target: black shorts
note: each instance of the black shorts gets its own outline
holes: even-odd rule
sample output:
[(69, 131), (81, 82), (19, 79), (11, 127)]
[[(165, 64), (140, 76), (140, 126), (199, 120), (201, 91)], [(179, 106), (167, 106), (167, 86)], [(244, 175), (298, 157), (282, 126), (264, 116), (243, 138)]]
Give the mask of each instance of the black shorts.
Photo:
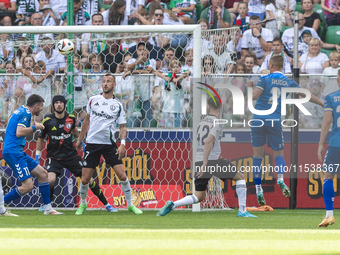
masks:
[[(208, 182), (212, 176), (216, 176), (220, 178), (220, 179), (224, 181), (227, 179), (233, 179), (237, 173), (238, 172), (236, 167), (233, 163), (228, 160), (224, 158), (221, 158), (217, 160), (209, 160), (208, 163), (207, 167), (214, 167), (219, 166), (220, 168), (211, 173), (207, 172), (203, 174), (201, 178), (195, 178), (195, 190), (198, 191), (206, 191)], [(202, 161), (195, 163), (195, 168), (197, 167), (201, 167), (203, 163)]]
[(94, 168), (98, 166), (100, 161), (101, 155), (103, 155), (106, 162), (106, 164), (108, 164), (112, 167), (119, 164), (124, 164), (121, 162), (123, 161), (118, 159), (119, 155), (117, 154), (116, 156), (117, 149), (117, 145), (115, 144), (111, 145), (105, 144), (87, 144), (85, 148), (85, 152), (83, 164), (83, 167), (90, 168)]
[(82, 168), (83, 166), (81, 157), (78, 154), (77, 156), (67, 159), (61, 159), (49, 158), (47, 159), (46, 168), (48, 172), (51, 172), (56, 173), (57, 177), (58, 176), (63, 173), (63, 168), (65, 168), (68, 170), (77, 177), (81, 177), (82, 175)]

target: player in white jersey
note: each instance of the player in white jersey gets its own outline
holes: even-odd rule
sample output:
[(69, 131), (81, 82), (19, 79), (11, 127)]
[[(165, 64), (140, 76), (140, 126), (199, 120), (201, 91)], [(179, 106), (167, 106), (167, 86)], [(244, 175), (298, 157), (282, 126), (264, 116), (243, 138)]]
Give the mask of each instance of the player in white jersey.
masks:
[[(128, 210), (138, 215), (144, 213), (132, 204), (132, 199), (130, 183), (126, 175), (122, 160), (125, 154), (126, 122), (125, 112), (122, 103), (113, 96), (113, 91), (116, 85), (115, 78), (112, 74), (106, 74), (102, 80), (102, 84), (103, 94), (90, 97), (87, 107), (87, 114), (83, 123), (82, 128), (76, 146), (78, 150), (82, 148), (82, 142), (85, 135), (87, 133), (84, 161), (83, 164), (81, 185), (79, 191), (81, 199), (81, 203), (75, 215), (82, 215), (87, 207), (86, 200), (89, 187), (89, 183), (94, 171), (94, 168), (98, 166), (102, 154), (107, 162), (114, 170), (121, 183), (121, 186), (127, 202)], [(118, 149), (117, 148), (115, 137), (115, 131), (116, 121), (119, 123), (121, 143)]]
[(238, 217), (257, 217), (246, 211), (246, 198), (247, 192), (246, 183), (243, 174), (237, 171), (236, 167), (232, 162), (220, 157), (221, 151), (220, 143), (223, 129), (223, 124), (218, 124), (218, 121), (222, 105), (217, 97), (208, 99), (209, 114), (200, 122), (198, 129), (198, 138), (197, 136), (198, 143), (195, 161), (196, 174), (195, 183), (195, 194), (183, 198), (174, 202), (170, 201), (167, 201), (164, 207), (159, 210), (156, 216), (164, 216), (176, 208), (197, 203), (203, 201), (206, 195), (206, 191), (209, 180), (213, 174), (223, 180), (228, 179), (233, 179), (236, 183), (236, 192), (238, 196), (239, 210)]

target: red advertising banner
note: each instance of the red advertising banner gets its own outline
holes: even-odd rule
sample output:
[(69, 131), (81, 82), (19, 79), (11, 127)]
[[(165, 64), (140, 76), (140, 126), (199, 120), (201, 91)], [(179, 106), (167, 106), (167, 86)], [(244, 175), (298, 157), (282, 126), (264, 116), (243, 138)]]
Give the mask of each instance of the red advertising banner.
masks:
[[(142, 208), (161, 208), (167, 200), (176, 200), (192, 193), (191, 144), (187, 142), (154, 142), (142, 141), (130, 143), (127, 147), (127, 151), (123, 163), (133, 191), (134, 203)], [(299, 144), (299, 156), (297, 196), (297, 208), (325, 208), (322, 196), (322, 172), (312, 171), (313, 165), (321, 164), (316, 157), (317, 143)], [(239, 170), (243, 167), (248, 189), (247, 206), (257, 206), (255, 190), (251, 171), (253, 150), (250, 142), (238, 143), (221, 143), (222, 151), (222, 156), (232, 161)], [(103, 189), (109, 202), (118, 207), (126, 207), (126, 202), (119, 186), (119, 181), (111, 167), (107, 167), (104, 161), (96, 169), (97, 176), (96, 180)], [(262, 184), (267, 204), (275, 208), (289, 208), (289, 199), (284, 197), (276, 182), (276, 174), (272, 172), (264, 172)], [(230, 207), (239, 206), (235, 190), (235, 182), (226, 179), (226, 183), (222, 182), (222, 186), (226, 202)], [(266, 147), (263, 166), (275, 166), (275, 161), (271, 149)], [(338, 180), (334, 179), (335, 199), (334, 208), (340, 208), (340, 203), (338, 185)], [(89, 207), (102, 207), (90, 191)], [(35, 142), (29, 142), (26, 151), (33, 158), (35, 149)], [(285, 150), (285, 157), (286, 165), (290, 167), (290, 147), (287, 143)], [(285, 176), (286, 185), (290, 186), (289, 172)], [(2, 159), (1, 165), (6, 165)], [(45, 152), (41, 158), (45, 159)]]

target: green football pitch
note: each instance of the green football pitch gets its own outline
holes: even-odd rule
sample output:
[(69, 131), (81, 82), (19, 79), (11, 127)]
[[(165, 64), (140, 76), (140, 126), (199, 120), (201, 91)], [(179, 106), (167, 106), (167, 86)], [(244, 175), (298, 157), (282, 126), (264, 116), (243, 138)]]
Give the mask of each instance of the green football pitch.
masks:
[[(66, 255), (83, 254), (179, 254), (320, 254), (340, 254), (340, 228), (338, 224), (321, 229), (316, 226), (323, 220), (324, 210), (276, 210), (272, 212), (254, 212), (259, 218), (236, 218), (237, 211), (222, 211), (193, 213), (189, 211), (175, 211), (164, 217), (156, 217), (156, 211), (145, 211), (143, 215), (138, 216), (126, 211), (120, 211), (116, 213), (109, 213), (105, 211), (86, 211), (83, 216), (74, 216), (75, 211), (66, 211), (64, 216), (44, 216), (40, 212), (29, 210), (15, 210), (11, 212), (19, 214), (20, 218), (8, 217), (0, 217), (0, 254), (23, 254), (27, 255), (46, 254)], [(340, 219), (340, 213), (335, 210), (335, 219)]]

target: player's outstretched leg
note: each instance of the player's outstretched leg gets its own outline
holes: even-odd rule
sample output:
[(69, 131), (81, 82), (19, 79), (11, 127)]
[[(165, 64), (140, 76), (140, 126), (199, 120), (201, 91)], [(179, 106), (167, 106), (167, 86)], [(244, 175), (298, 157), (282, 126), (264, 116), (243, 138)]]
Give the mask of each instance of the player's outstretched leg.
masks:
[(183, 198), (174, 202), (170, 201), (170, 200), (166, 202), (166, 204), (158, 211), (157, 216), (164, 216), (171, 212), (172, 211), (177, 207), (180, 207), (197, 203), (201, 201), (205, 198), (205, 191), (197, 191), (196, 190), (195, 195), (190, 195)]
[(275, 157), (277, 172), (278, 179), (277, 180), (277, 184), (280, 188), (281, 189), (284, 196), (288, 198), (289, 198), (291, 194), (290, 190), (284, 182), (283, 178), (284, 174), (285, 163), (284, 156), (282, 155), (277, 155), (279, 156), (275, 156)]
[(326, 227), (329, 225), (333, 225), (335, 222), (333, 211), (334, 196), (335, 196), (334, 190), (333, 179), (324, 179), (323, 186), (323, 196), (326, 209), (326, 215), (322, 222), (317, 226), (322, 227)]
[(118, 212), (118, 210), (109, 204), (103, 192), (97, 183), (91, 178), (90, 184), (90, 188), (94, 195), (96, 195), (98, 198), (103, 204), (108, 212)]
[(4, 199), (2, 185), (2, 180), (0, 175), (0, 217), (12, 216), (13, 217), (19, 217), (18, 215), (14, 214), (13, 214), (7, 210), (5, 209), (4, 204)]
[(253, 165), (252, 169), (253, 173), (254, 181), (256, 189), (257, 201), (260, 206), (262, 206), (266, 205), (265, 198), (264, 200), (263, 190), (261, 185), (262, 171), (262, 161), (263, 157), (259, 157), (253, 156)]
[(239, 207), (239, 211), (237, 217), (258, 217), (256, 216), (251, 214), (247, 211), (246, 210), (246, 200), (247, 192), (246, 183), (244, 179), (240, 179), (242, 180), (236, 180), (236, 191), (238, 198)]

